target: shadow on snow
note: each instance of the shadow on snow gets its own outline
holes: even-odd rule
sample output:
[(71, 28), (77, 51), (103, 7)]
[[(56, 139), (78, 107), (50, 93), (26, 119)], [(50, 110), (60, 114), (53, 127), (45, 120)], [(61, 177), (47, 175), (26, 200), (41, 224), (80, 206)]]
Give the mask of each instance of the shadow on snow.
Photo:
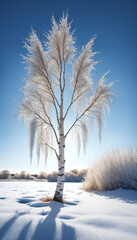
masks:
[(15, 221), (17, 219), (17, 215), (14, 216), (7, 221), (0, 229), (0, 239), (2, 239), (5, 235), (9, 229)]
[[(57, 218), (57, 216), (63, 207), (64, 207), (63, 204), (51, 201), (49, 204), (50, 210), (48, 214), (44, 220), (42, 219), (41, 218), (37, 225), (34, 234), (28, 239), (32, 240), (43, 240), (47, 239), (54, 240), (76, 240), (75, 232), (74, 228), (66, 224), (59, 218)], [(0, 229), (0, 239), (3, 239), (8, 232), (9, 230), (15, 222), (20, 216), (26, 214), (24, 213), (22, 214), (17, 214), (8, 220)], [(19, 237), (15, 237), (15, 240), (27, 240), (28, 238), (27, 235), (29, 231), (29, 229), (33, 220), (32, 218), (32, 220), (25, 224), (21, 230), (18, 236)], [(57, 226), (57, 221), (59, 221), (60, 229)], [(28, 212), (25, 213), (28, 214)]]
[(61, 224), (60, 235), (58, 235), (58, 230), (56, 226), (56, 218), (58, 214), (63, 206), (63, 204), (53, 202), (52, 200), (49, 205), (49, 206), (51, 209), (48, 215), (45, 219), (44, 221), (40, 220), (37, 226), (34, 234), (32, 238), (32, 240), (38, 240), (36, 239), (45, 240), (48, 236), (48, 239), (53, 240), (57, 240), (55, 239), (62, 240), (74, 240), (76, 239), (75, 235), (75, 231), (72, 227), (67, 225), (62, 222)]
[(137, 202), (137, 191), (133, 190), (131, 190), (125, 189), (127, 190), (122, 189), (119, 189), (111, 191), (95, 192), (95, 193), (102, 196), (114, 199), (117, 199), (123, 201), (123, 202), (132, 203), (136, 204)]

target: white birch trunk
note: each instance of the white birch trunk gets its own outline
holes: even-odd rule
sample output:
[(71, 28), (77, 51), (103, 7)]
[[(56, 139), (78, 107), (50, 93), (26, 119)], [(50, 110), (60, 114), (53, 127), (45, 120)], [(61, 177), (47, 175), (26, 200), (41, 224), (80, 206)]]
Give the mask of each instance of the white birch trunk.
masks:
[(61, 101), (60, 112), (60, 116), (59, 133), (59, 142), (58, 147), (59, 145), (59, 150), (58, 167), (58, 173), (57, 184), (55, 193), (53, 201), (54, 200), (60, 202), (62, 202), (63, 197), (63, 193), (65, 177), (65, 163), (64, 156), (65, 144), (64, 127), (63, 110), (63, 91), (61, 91)]

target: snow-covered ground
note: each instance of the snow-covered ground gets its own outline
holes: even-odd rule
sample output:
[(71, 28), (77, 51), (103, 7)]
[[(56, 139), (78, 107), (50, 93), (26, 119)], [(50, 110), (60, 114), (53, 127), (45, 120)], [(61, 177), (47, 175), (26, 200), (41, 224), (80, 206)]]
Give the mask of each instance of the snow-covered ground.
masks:
[(45, 203), (40, 200), (48, 194), (53, 196), (56, 183), (40, 182), (0, 182), (0, 240), (58, 240), (107, 240), (105, 239), (114, 240), (137, 240), (137, 191), (125, 190), (119, 189), (114, 191), (110, 191), (97, 193), (80, 190), (81, 183), (65, 183), (64, 198), (67, 204), (62, 204), (51, 201), (52, 202)]

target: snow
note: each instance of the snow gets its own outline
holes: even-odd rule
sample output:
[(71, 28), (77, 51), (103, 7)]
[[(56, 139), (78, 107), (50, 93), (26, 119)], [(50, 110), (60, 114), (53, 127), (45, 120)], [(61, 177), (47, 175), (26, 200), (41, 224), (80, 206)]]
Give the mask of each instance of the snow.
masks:
[(107, 240), (137, 240), (137, 191), (119, 189), (114, 191), (106, 191), (98, 193), (92, 192), (86, 192), (80, 189), (82, 185), (79, 183), (65, 183), (64, 197), (66, 204), (57, 203), (52, 201), (47, 203), (40, 200), (48, 194), (53, 196), (56, 187), (56, 183), (40, 182), (0, 182), (0, 240), (52, 240)]

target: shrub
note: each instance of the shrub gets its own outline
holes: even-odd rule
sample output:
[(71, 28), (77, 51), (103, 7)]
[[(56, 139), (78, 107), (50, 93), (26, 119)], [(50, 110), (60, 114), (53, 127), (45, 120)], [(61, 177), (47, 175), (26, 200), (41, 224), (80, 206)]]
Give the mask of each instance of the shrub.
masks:
[(104, 157), (94, 164), (93, 167), (88, 169), (83, 185), (83, 189), (88, 190), (96, 190), (100, 191), (107, 190), (113, 190), (118, 188), (131, 189), (137, 190), (137, 149), (133, 151), (132, 149), (129, 149), (125, 150), (120, 150), (116, 152), (111, 152), (107, 153)]
[(83, 181), (85, 176), (87, 172), (87, 170), (85, 169), (81, 170), (80, 170), (77, 175), (77, 179), (79, 182)]
[(70, 182), (77, 182), (77, 175), (72, 172), (68, 172), (67, 174), (66, 172), (65, 181)]
[(49, 174), (47, 174), (47, 178), (49, 182), (56, 182), (57, 180), (57, 172), (55, 171)]
[(19, 179), (19, 174), (17, 172), (14, 176), (14, 179)]
[(32, 174), (31, 176), (35, 177), (37, 179), (38, 178), (38, 174)]
[(27, 173), (25, 177), (26, 180), (36, 180), (36, 178), (28, 173)]
[(36, 178), (28, 173), (25, 172), (27, 171), (21, 171), (21, 173), (20, 174), (16, 173), (14, 177), (14, 179), (22, 179), (31, 180), (35, 180)]
[(83, 180), (86, 173), (86, 170), (85, 169), (83, 170), (78, 171), (77, 169), (75, 169), (71, 170), (71, 171), (66, 173), (65, 176), (65, 181), (68, 182), (81, 182)]
[(41, 171), (38, 176), (38, 179), (46, 179), (47, 177), (47, 176), (46, 172), (42, 171)]
[(25, 179), (26, 177), (26, 171), (21, 171), (21, 173), (19, 175), (19, 179)]
[(70, 169), (70, 172), (76, 175), (80, 172), (76, 169), (72, 169), (71, 171)]
[(8, 170), (4, 170), (0, 172), (0, 179), (10, 179), (11, 177), (11, 175), (9, 171)]

